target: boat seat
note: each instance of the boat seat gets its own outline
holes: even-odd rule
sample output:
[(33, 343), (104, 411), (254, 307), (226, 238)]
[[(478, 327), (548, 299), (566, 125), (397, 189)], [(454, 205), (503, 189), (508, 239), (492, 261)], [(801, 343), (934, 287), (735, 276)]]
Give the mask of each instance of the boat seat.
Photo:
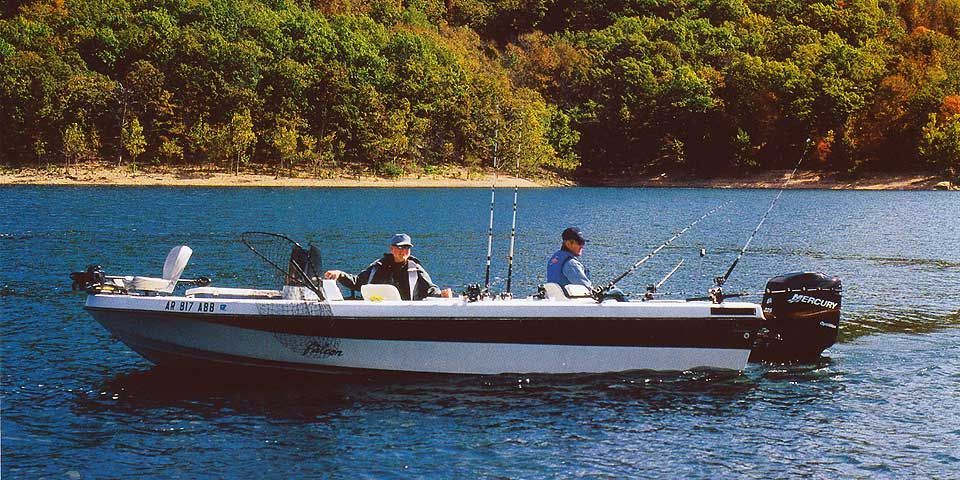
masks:
[(590, 289), (583, 285), (577, 284), (569, 284), (564, 287), (567, 296), (573, 298), (579, 298), (590, 297), (591, 293)]
[(552, 300), (568, 300), (568, 298), (562, 287), (556, 283), (546, 283), (543, 285), (545, 293), (547, 299)]
[(586, 286), (577, 284), (569, 284), (563, 287), (556, 283), (545, 283), (543, 286), (546, 298), (552, 300), (575, 300), (592, 298), (591, 291)]
[(376, 284), (367, 284), (361, 286), (361, 294), (364, 300), (371, 301), (398, 301), (402, 300), (398, 289), (394, 285)]
[(161, 278), (152, 277), (136, 276), (132, 277), (129, 281), (125, 281), (125, 287), (129, 289), (162, 293), (171, 293), (175, 288), (179, 279), (183, 272), (192, 253), (192, 249), (184, 245), (173, 247), (168, 254), (164, 263), (163, 270)]
[(336, 280), (324, 279), (322, 282), (322, 288), (326, 301), (339, 301), (344, 300), (342, 293), (338, 286)]
[(281, 292), (277, 290), (266, 290), (239, 288), (211, 287), (199, 287), (186, 290), (185, 295), (188, 297), (211, 298), (223, 298), (240, 299), (244, 298), (269, 299), (271, 298), (278, 299), (282, 296)]

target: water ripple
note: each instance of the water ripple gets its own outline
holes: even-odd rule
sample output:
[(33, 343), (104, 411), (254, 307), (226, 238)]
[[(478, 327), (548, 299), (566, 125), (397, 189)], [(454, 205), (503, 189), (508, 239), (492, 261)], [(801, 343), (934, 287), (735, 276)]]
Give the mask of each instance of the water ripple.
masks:
[[(243, 230), (279, 231), (321, 245), (326, 267), (359, 271), (383, 250), (384, 239), (396, 231), (410, 232), (434, 279), (447, 287), (483, 278), (489, 190), (198, 189), (0, 188), (0, 201), (18, 217), (0, 217), (0, 288), (2, 477), (16, 478), (575, 478), (906, 478), (959, 478), (960, 412), (960, 296), (960, 229), (940, 219), (957, 208), (956, 197), (920, 192), (787, 192), (731, 278), (729, 290), (760, 291), (768, 277), (792, 271), (821, 271), (844, 278), (844, 308), (840, 342), (812, 365), (753, 365), (741, 374), (692, 371), (675, 376), (640, 372), (600, 375), (402, 376), (338, 377), (166, 370), (152, 367), (88, 318), (82, 308), (83, 294), (69, 294), (69, 273), (95, 262), (114, 274), (157, 274), (171, 245), (188, 244), (195, 250), (187, 274), (210, 276), (220, 286), (265, 285), (274, 278), (235, 238)], [(732, 208), (694, 228), (624, 281), (621, 287), (638, 293), (684, 258), (688, 260), (664, 290), (701, 293), (729, 267), (771, 195), (765, 191), (673, 189), (546, 189), (523, 192), (513, 285), (517, 295), (531, 294), (542, 280), (546, 255), (557, 247), (559, 230), (573, 223), (592, 233), (585, 258), (594, 278), (612, 279), (708, 206), (733, 199)], [(495, 226), (495, 257), (505, 258), (509, 224)], [(107, 200), (131, 207), (106, 214), (98, 206)], [(510, 204), (498, 205), (497, 219), (510, 218)], [(490, 276), (505, 279), (505, 264), (497, 264)], [(808, 205), (831, 205), (830, 216)], [(160, 204), (167, 213), (144, 214)]]

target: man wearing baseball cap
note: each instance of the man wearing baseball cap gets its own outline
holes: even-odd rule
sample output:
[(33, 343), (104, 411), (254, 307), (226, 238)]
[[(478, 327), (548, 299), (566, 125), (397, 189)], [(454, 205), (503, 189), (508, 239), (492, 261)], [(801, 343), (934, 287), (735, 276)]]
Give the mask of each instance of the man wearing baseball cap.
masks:
[(393, 234), (390, 240), (390, 251), (372, 263), (357, 276), (338, 270), (329, 270), (323, 275), (327, 279), (334, 279), (352, 291), (359, 291), (361, 286), (367, 284), (387, 284), (394, 285), (398, 290), (403, 300), (420, 300), (427, 297), (440, 297), (449, 298), (453, 295), (450, 288), (442, 290), (433, 283), (429, 275), (421, 265), (419, 260), (411, 255), (412, 241), (410, 236), (404, 233)]
[(592, 288), (592, 284), (588, 277), (589, 272), (584, 266), (579, 259), (583, 251), (584, 246), (587, 241), (581, 229), (577, 227), (570, 227), (561, 232), (562, 244), (560, 249), (549, 258), (547, 266), (547, 275), (546, 282), (551, 283), (556, 283), (563, 287), (570, 284), (577, 284)]

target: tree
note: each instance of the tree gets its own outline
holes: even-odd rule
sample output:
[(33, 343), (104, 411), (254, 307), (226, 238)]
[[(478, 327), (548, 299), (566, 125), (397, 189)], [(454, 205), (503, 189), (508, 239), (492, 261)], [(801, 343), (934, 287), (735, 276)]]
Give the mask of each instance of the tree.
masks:
[(90, 154), (89, 146), (86, 134), (83, 128), (75, 122), (64, 130), (62, 136), (63, 154), (65, 162), (65, 173), (69, 171), (69, 168), (72, 164), (76, 167), (80, 160), (86, 157)]
[(930, 166), (946, 173), (953, 178), (960, 174), (960, 113), (939, 121), (936, 114), (930, 114), (928, 122), (922, 129), (922, 139), (919, 149), (920, 158)]
[(183, 149), (175, 139), (165, 137), (161, 137), (161, 142), (158, 153), (161, 158), (169, 162), (180, 162), (183, 158)]
[(240, 164), (247, 161), (250, 148), (256, 143), (257, 137), (253, 129), (253, 125), (250, 111), (246, 109), (238, 112), (234, 112), (230, 120), (227, 131), (228, 134), (229, 146), (236, 158), (236, 174), (239, 175)]
[(292, 167), (297, 158), (298, 144), (298, 134), (296, 126), (296, 120), (287, 122), (279, 122), (271, 139), (271, 144), (275, 148), (280, 159), (280, 163), (276, 173), (278, 178), (286, 163), (288, 169)]
[(146, 151), (146, 141), (143, 134), (143, 129), (138, 118), (135, 117), (129, 124), (124, 127), (121, 133), (121, 143), (124, 150), (130, 155), (134, 170), (136, 172), (136, 161), (138, 157)]

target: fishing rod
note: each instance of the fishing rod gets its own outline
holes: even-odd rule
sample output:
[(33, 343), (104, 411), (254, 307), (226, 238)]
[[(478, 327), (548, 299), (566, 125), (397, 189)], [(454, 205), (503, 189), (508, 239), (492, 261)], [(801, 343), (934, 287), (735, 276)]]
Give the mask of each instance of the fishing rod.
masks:
[(681, 230), (669, 239), (654, 249), (654, 250), (638, 261), (626, 271), (603, 287), (595, 287), (593, 293), (595, 298), (601, 299), (604, 294), (612, 289), (618, 282), (632, 273), (680, 236), (698, 223), (726, 205), (731, 202), (728, 201), (721, 204), (709, 211)]
[(644, 300), (652, 300), (660, 287), (680, 268), (684, 262), (684, 259), (681, 259), (675, 267), (665, 276), (661, 280), (655, 284), (652, 284), (647, 287), (647, 290), (644, 296)]
[(774, 207), (782, 195), (786, 186), (795, 175), (808, 151), (811, 143), (811, 139), (807, 137), (804, 149), (796, 165), (792, 172), (784, 182), (780, 190), (773, 200), (755, 228), (724, 275), (714, 279), (715, 287), (709, 290), (710, 297), (714, 300), (715, 303), (720, 303), (724, 297), (722, 290), (723, 286), (726, 282), (756, 235), (764, 223), (767, 217)]
[(509, 246), (508, 265), (508, 273), (506, 285), (506, 292), (509, 296), (511, 292), (511, 285), (513, 265), (516, 230), (516, 226), (518, 199), (518, 194), (520, 175), (520, 158), (522, 139), (522, 128), (523, 124), (521, 119), (517, 148), (516, 167), (515, 173), (516, 181), (514, 195), (510, 242)]
[(498, 127), (495, 127), (495, 134), (493, 148), (493, 164), (495, 177), (491, 187), (491, 196), (489, 220), (488, 235), (488, 245), (486, 261), (486, 268), (484, 289), (489, 290), (492, 249), (495, 199), (495, 189), (496, 185), (498, 168), (497, 153)]

